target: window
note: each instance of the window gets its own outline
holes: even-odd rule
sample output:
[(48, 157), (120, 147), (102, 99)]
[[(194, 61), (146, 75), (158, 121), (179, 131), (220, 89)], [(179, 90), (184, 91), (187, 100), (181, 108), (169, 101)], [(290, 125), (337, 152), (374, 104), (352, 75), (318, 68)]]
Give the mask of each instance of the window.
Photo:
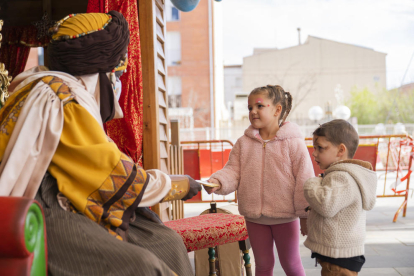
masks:
[(180, 65), (181, 63), (181, 37), (180, 32), (167, 32), (166, 42), (167, 48), (167, 66), (173, 66)]
[(181, 81), (181, 77), (173, 76), (167, 78), (168, 98), (168, 104), (170, 108), (175, 108), (180, 107), (182, 106), (181, 101), (182, 88)]
[(38, 47), (38, 64), (40, 65), (44, 65), (44, 48), (42, 47)]
[(240, 77), (236, 77), (235, 80), (235, 86), (238, 87), (242, 87), (242, 78)]
[(181, 95), (169, 95), (168, 98), (168, 104), (169, 108), (176, 108), (181, 107)]
[(174, 21), (179, 21), (179, 10), (172, 4), (170, 0), (167, 0), (166, 3), (166, 10), (167, 22)]
[(171, 20), (169, 21), (178, 21), (179, 19), (179, 12), (177, 8), (173, 7), (171, 9)]

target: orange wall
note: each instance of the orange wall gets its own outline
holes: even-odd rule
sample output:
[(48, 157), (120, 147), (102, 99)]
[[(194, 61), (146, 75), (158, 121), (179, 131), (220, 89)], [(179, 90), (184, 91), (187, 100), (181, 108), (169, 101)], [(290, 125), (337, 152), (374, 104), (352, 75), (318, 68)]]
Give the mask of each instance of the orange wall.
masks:
[(200, 1), (197, 7), (192, 12), (180, 12), (180, 21), (167, 22), (167, 31), (179, 31), (181, 36), (181, 64), (176, 66), (168, 66), (168, 76), (181, 76), (182, 88), (182, 107), (192, 107), (194, 110), (194, 127), (208, 127), (211, 125), (210, 120), (210, 78), (209, 55), (209, 39), (208, 16), (208, 1)]

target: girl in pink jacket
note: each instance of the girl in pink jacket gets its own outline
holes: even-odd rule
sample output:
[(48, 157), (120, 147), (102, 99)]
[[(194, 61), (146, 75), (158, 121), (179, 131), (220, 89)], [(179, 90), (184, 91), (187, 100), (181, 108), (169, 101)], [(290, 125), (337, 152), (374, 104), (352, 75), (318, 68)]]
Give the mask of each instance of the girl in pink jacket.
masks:
[(248, 97), (249, 118), (251, 125), (245, 132), (244, 136), (238, 139), (230, 154), (229, 160), (223, 169), (214, 173), (208, 181), (221, 185), (215, 188), (205, 188), (207, 192), (225, 195), (237, 190), (240, 214), (245, 216), (246, 223), (256, 263), (256, 276), (272, 276), (275, 259), (273, 249), (273, 241), (275, 242), (281, 265), (287, 275), (301, 276), (306, 274), (301, 262), (299, 250), (299, 216), (302, 235), (307, 235), (306, 222), (307, 213), (305, 209), (308, 205), (304, 196), (303, 185), (307, 179), (314, 176), (314, 172), (310, 157), (303, 138), (297, 125), (285, 121), (292, 107), (292, 96), (281, 87), (268, 85), (254, 89)]

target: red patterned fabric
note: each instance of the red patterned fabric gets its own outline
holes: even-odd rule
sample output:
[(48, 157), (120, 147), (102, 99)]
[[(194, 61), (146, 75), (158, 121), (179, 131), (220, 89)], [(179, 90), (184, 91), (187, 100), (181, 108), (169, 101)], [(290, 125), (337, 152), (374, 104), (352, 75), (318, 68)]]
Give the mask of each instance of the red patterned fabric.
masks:
[(217, 213), (218, 214), (209, 214), (166, 222), (165, 223), (166, 226), (176, 231), (182, 238), (186, 247), (188, 252), (239, 241), (246, 240), (248, 237), (245, 221), (243, 216), (238, 215)]
[(26, 65), (30, 50), (30, 47), (42, 47), (48, 44), (50, 40), (46, 36), (39, 40), (37, 38), (37, 29), (33, 26), (25, 26), (21, 27), (5, 27), (2, 32), (3, 39), (2, 44), (0, 51), (0, 62), (4, 63), (6, 68), (9, 72), (9, 76), (14, 77), (23, 72)]
[(128, 155), (142, 167), (142, 162), (141, 158), (142, 150), (143, 120), (143, 90), (142, 77), (141, 54), (138, 17), (137, 0), (89, 0), (88, 5), (88, 12), (101, 12), (98, 9), (103, 2), (105, 2), (105, 12), (111, 10), (115, 10), (123, 14), (129, 24), (130, 34), (130, 43), (128, 49), (128, 61), (127, 72), (123, 74), (121, 78), (122, 84), (122, 94), (119, 102), (124, 114), (124, 118), (120, 119), (114, 119), (106, 124), (106, 129), (108, 134), (114, 141), (117, 145), (119, 149)]
[(89, 0), (88, 2), (87, 9), (87, 13), (105, 13), (105, 1), (103, 0)]

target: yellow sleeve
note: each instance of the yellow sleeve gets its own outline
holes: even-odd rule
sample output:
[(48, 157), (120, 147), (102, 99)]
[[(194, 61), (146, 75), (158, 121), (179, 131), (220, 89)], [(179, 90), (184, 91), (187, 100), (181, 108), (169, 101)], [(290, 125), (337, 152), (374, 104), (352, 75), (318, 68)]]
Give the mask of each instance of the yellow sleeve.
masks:
[(59, 145), (49, 167), (49, 171), (57, 180), (59, 191), (67, 197), (75, 208), (92, 220), (104, 226), (114, 237), (123, 240), (129, 220), (141, 200), (149, 179), (146, 172), (135, 164), (131, 158), (121, 152), (113, 142), (109, 142), (104, 131), (88, 111), (75, 102), (71, 102), (64, 106), (64, 123)]
[(63, 193), (74, 205), (77, 210), (82, 211), (85, 209), (88, 197), (101, 186), (120, 161), (122, 154), (113, 142), (109, 142), (104, 132), (100, 126), (87, 110), (75, 102), (71, 102), (64, 106), (64, 123), (59, 145), (53, 158), (48, 170), (57, 179), (59, 191)]

